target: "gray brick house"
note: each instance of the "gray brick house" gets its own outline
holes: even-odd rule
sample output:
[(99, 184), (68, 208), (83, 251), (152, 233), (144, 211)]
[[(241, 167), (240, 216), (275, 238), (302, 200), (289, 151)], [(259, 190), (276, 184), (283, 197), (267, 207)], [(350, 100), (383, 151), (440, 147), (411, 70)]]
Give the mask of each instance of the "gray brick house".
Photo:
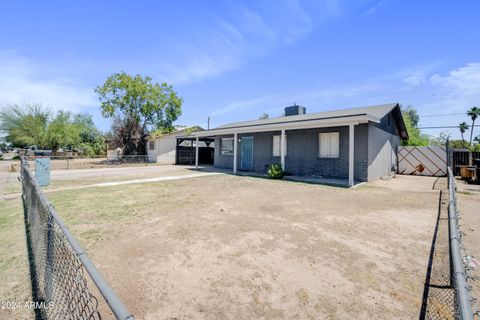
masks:
[(344, 179), (348, 179), (349, 185), (353, 185), (355, 181), (369, 181), (392, 174), (396, 168), (396, 148), (402, 139), (409, 139), (398, 103), (306, 114), (305, 108), (297, 105), (285, 108), (285, 116), (276, 118), (231, 123), (209, 130), (193, 132), (192, 135), (197, 139), (203, 137), (215, 138), (214, 167), (231, 169), (235, 174), (238, 170), (264, 173), (269, 164), (278, 163), (290, 174), (297, 176), (305, 176)]

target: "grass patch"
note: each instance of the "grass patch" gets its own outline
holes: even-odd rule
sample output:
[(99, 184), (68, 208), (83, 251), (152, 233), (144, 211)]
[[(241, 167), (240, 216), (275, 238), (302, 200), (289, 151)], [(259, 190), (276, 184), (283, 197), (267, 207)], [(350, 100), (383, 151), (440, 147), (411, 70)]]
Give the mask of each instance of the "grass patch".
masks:
[[(31, 301), (31, 293), (29, 273), (28, 258), (26, 246), (22, 204), (20, 199), (5, 201), (0, 201), (0, 279), (2, 280), (0, 288), (0, 301), (14, 301), (22, 304), (26, 301)], [(32, 317), (31, 311), (27, 310), (0, 310), (0, 318), (5, 319), (26, 319)]]

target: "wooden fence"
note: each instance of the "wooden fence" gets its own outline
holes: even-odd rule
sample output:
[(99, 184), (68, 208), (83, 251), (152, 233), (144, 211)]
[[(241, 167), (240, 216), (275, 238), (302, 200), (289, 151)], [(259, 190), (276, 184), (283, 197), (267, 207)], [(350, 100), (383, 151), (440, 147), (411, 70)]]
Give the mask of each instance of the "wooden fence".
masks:
[(462, 166), (475, 165), (475, 159), (480, 159), (480, 152), (471, 152), (467, 149), (460, 149), (454, 148), (449, 150), (449, 161), (452, 167), (453, 173), (456, 177), (460, 175), (460, 170)]

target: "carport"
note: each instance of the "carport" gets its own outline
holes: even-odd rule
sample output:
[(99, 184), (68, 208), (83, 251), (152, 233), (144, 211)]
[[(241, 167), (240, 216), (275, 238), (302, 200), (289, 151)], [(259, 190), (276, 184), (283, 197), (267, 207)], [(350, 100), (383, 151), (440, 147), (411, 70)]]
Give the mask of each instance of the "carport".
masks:
[[(176, 150), (176, 160), (175, 164), (180, 165), (192, 165), (196, 164), (207, 165), (213, 165), (214, 161), (214, 138), (210, 137), (203, 137), (198, 139), (197, 141), (195, 137), (187, 136), (182, 137), (177, 137)], [(198, 162), (196, 157), (196, 154), (198, 154)], [(196, 151), (198, 148), (198, 153)]]

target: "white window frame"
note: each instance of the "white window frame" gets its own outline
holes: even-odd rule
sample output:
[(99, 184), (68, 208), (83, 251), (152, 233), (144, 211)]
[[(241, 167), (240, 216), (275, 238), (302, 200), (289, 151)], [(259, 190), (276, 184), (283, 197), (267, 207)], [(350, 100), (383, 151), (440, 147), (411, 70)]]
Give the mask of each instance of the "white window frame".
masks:
[(149, 150), (155, 150), (155, 141), (153, 140), (151, 141), (149, 141)]
[[(233, 157), (234, 151), (234, 138), (220, 138), (220, 155), (226, 155), (230, 156), (231, 154)], [(231, 150), (224, 150), (225, 142), (227, 141), (231, 141)]]
[[(319, 148), (318, 154), (319, 158), (339, 158), (340, 148), (340, 136), (339, 132), (323, 132), (318, 134), (318, 150)], [(324, 137), (327, 142), (326, 152), (322, 155), (322, 136)], [(332, 144), (335, 143), (335, 139), (336, 141), (336, 149), (334, 146), (332, 149)]]
[[(275, 157), (280, 157), (281, 155), (281, 135), (273, 135), (272, 138), (272, 156)], [(287, 156), (287, 135), (285, 135), (285, 156)], [(276, 151), (276, 145), (279, 145), (277, 146), (278, 150), (278, 154)], [(276, 143), (275, 139), (278, 139), (278, 142)]]

